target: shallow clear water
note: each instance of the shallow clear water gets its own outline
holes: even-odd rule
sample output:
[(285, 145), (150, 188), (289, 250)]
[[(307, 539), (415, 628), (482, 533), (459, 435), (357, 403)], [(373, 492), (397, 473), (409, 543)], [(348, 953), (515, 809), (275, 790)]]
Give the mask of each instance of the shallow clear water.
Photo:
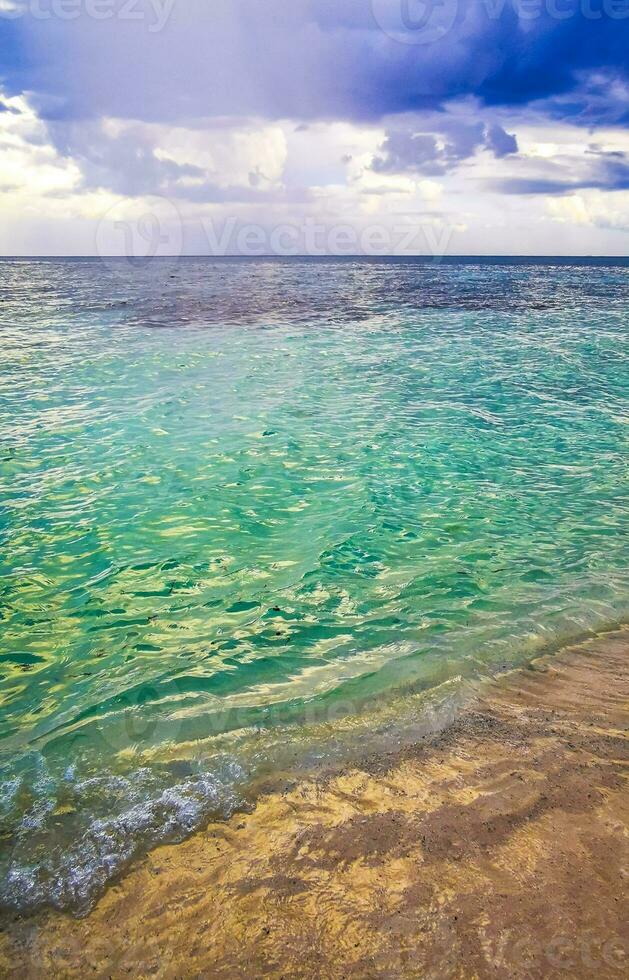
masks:
[(0, 576), (0, 786), (1, 901), (21, 907), (46, 902), (82, 910), (124, 863), (158, 840), (180, 838), (212, 814), (228, 814), (247, 797), (253, 779), (282, 767), (312, 763), (371, 745), (376, 733), (394, 740), (447, 719), (474, 680), (583, 634), (626, 619), (629, 602), (626, 475), (628, 368), (626, 341), (629, 275), (628, 264), (427, 264), (417, 261), (184, 260), (139, 266), (78, 260), (0, 261)]

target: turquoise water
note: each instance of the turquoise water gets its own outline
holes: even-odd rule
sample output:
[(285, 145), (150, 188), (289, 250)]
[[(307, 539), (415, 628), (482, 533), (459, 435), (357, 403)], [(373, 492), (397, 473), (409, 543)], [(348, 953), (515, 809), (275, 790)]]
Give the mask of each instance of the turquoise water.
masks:
[(256, 776), (363, 748), (376, 732), (393, 739), (450, 715), (475, 680), (574, 638), (626, 619), (629, 602), (626, 475), (629, 375), (626, 343), (629, 273), (627, 263), (588, 265), (198, 260), (130, 267), (123, 262), (0, 261), (0, 467), (1, 547), (0, 728), (1, 900), (20, 907), (46, 902), (81, 910), (127, 862), (157, 841), (182, 837), (210, 815), (227, 814), (248, 799)]

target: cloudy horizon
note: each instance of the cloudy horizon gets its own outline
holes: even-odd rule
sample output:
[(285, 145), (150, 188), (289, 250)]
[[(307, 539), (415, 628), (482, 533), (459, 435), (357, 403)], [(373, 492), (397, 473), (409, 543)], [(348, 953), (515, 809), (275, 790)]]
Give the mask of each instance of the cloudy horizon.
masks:
[(626, 255), (629, 251), (629, 83), (627, 67), (629, 0), (291, 0), (0, 0), (0, 33), (3, 55), (0, 77), (0, 252), (4, 255), (178, 254), (419, 254)]

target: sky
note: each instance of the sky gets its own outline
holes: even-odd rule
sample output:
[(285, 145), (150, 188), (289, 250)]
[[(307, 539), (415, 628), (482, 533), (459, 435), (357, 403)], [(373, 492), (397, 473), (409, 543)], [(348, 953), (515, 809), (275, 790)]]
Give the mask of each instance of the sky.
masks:
[(629, 0), (0, 0), (0, 255), (303, 254), (496, 254), (629, 255)]

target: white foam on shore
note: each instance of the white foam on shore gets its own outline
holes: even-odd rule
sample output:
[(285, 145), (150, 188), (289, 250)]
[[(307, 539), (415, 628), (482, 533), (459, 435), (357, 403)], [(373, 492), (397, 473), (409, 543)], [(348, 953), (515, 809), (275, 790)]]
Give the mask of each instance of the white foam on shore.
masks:
[[(81, 914), (87, 912), (107, 884), (133, 860), (160, 843), (180, 841), (198, 827), (211, 814), (226, 819), (242, 801), (235, 788), (244, 773), (233, 762), (218, 777), (207, 773), (164, 789), (156, 796), (135, 802), (112, 817), (95, 819), (75, 843), (65, 849), (60, 843), (32, 864), (23, 860), (21, 842), (35, 825), (32, 809), (23, 819), (12, 859), (0, 884), (0, 903), (23, 911), (47, 905)], [(112, 777), (131, 799), (135, 796), (132, 777)], [(54, 801), (42, 800), (35, 807), (42, 819), (54, 808)]]

